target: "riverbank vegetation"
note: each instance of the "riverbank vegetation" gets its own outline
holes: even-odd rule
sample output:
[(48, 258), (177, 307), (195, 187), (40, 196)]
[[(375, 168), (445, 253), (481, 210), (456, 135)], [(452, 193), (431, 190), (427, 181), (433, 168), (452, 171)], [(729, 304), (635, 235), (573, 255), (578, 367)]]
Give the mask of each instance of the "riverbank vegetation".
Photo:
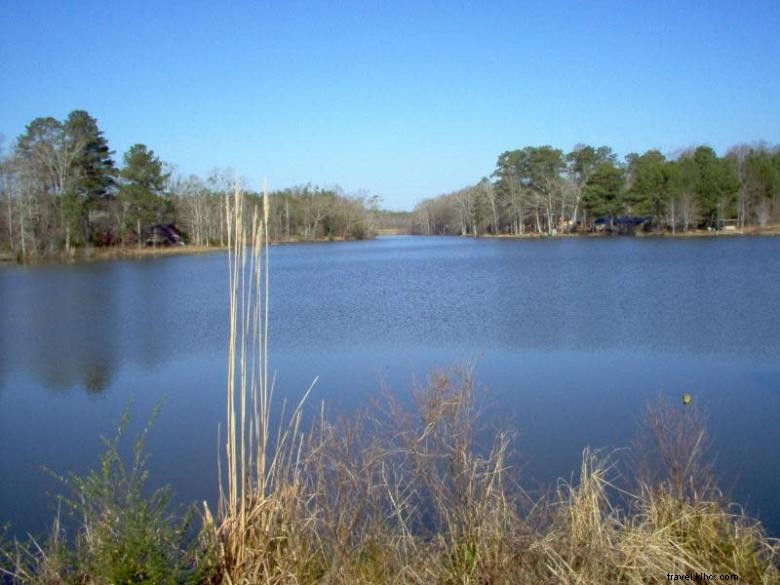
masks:
[(487, 406), (470, 369), (434, 373), (407, 398), (381, 396), (354, 417), (333, 419), (324, 407), (312, 408), (304, 391), (300, 401), (284, 408), (274, 401), (273, 379), (268, 360), (268, 278), (269, 206), (254, 210), (237, 193), (227, 214), (230, 288), (226, 418), (218, 480), (221, 486), (218, 506), (198, 505), (199, 527), (189, 525), (190, 516), (172, 513), (167, 493), (142, 490), (146, 478), (143, 433), (126, 466), (118, 453), (125, 420), (95, 472), (65, 480), (71, 496), (64, 501), (71, 523), (55, 521), (49, 539), (3, 545), (2, 566), (10, 583), (34, 583), (415, 584), (659, 583), (672, 574), (736, 575), (742, 583), (780, 583), (778, 543), (720, 493), (714, 483), (704, 419), (696, 404), (653, 404), (634, 446), (621, 452), (585, 449), (577, 478), (544, 490), (526, 491), (512, 433), (491, 431), (481, 412)]
[[(209, 177), (179, 176), (145, 144), (132, 145), (118, 163), (96, 119), (84, 111), (74, 111), (63, 121), (48, 117), (34, 119), (6, 154), (0, 153), (0, 259), (25, 260), (47, 257), (70, 258), (91, 249), (154, 248), (187, 244), (199, 247), (226, 247), (227, 228), (224, 211), (226, 198), (232, 193), (236, 178), (226, 171), (214, 171)], [(307, 241), (367, 238), (375, 234), (374, 218), (378, 211), (379, 198), (366, 193), (346, 194), (339, 187), (327, 188), (305, 185), (270, 193), (273, 203), (268, 226), (272, 241)], [(257, 201), (259, 194), (247, 193), (247, 199)]]
[[(741, 583), (780, 584), (780, 546), (715, 488), (706, 464), (705, 438), (698, 411), (681, 405), (655, 405), (650, 411), (643, 440), (626, 453), (585, 449), (580, 470), (570, 482), (561, 481), (546, 491), (524, 492), (511, 436), (499, 433), (486, 440), (477, 413), (481, 398), (468, 371), (457, 374), (437, 373), (413, 393), (412, 407), (392, 400), (347, 421), (322, 414), (305, 426), (297, 408), (280, 429), (257, 428), (257, 412), (234, 403), (236, 415), (232, 428), (248, 436), (227, 445), (226, 473), (231, 475), (216, 514), (201, 506), (199, 514), (175, 512), (166, 490), (146, 495), (142, 452), (137, 448), (126, 470), (118, 457), (117, 441), (111, 441), (98, 469), (83, 478), (70, 478), (71, 492), (47, 539), (6, 544), (0, 563), (7, 583), (56, 583), (393, 584), (634, 584), (661, 583), (671, 574), (737, 575)], [(269, 451), (256, 450), (266, 440)]]
[(656, 150), (629, 154), (622, 161), (609, 146), (578, 145), (569, 153), (550, 146), (529, 147), (505, 152), (498, 157), (494, 173), (476, 184), (454, 192), (422, 201), (414, 211), (414, 232), (423, 234), (510, 235), (573, 233), (634, 233), (638, 231), (674, 234), (687, 233), (697, 230), (760, 233), (780, 221), (780, 147), (763, 144), (737, 145), (721, 157), (709, 146), (698, 146), (668, 157)]

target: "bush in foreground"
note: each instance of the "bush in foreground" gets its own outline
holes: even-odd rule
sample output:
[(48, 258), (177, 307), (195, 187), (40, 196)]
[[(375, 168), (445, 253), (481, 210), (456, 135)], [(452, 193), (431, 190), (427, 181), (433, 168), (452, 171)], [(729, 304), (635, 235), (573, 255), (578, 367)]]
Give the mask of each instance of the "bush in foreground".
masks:
[(126, 462), (120, 454), (120, 448), (129, 420), (130, 408), (122, 415), (113, 439), (104, 439), (105, 451), (101, 457), (99, 467), (83, 475), (58, 476), (68, 493), (59, 500), (66, 514), (64, 524), (74, 527), (70, 540), (58, 513), (44, 546), (31, 538), (28, 542), (16, 542), (4, 547), (0, 559), (13, 569), (4, 569), (14, 583), (77, 584), (87, 583), (104, 584), (156, 583), (161, 584), (198, 583), (210, 573), (213, 562), (208, 544), (208, 535), (192, 536), (193, 509), (189, 509), (183, 515), (172, 510), (170, 488), (161, 488), (145, 497), (144, 487), (148, 479), (144, 446), (149, 429), (159, 410), (159, 406), (153, 414), (149, 424), (134, 442), (131, 459)]

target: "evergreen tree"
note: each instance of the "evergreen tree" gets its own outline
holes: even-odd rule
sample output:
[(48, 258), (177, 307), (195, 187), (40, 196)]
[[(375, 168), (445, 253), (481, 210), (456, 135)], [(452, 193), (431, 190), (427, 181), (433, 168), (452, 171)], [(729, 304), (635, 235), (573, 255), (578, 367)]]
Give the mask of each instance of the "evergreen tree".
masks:
[(651, 150), (633, 160), (630, 164), (630, 171), (633, 180), (627, 196), (628, 201), (632, 206), (632, 213), (653, 216), (655, 224), (659, 225), (673, 194), (673, 184), (672, 175), (667, 162), (663, 154), (656, 150)]
[(621, 213), (624, 203), (624, 170), (610, 160), (601, 164), (590, 177), (585, 185), (583, 198), (585, 206), (594, 217), (609, 217), (610, 227), (614, 227), (614, 218)]
[(151, 149), (142, 144), (134, 144), (124, 156), (124, 166), (120, 173), (121, 183), (118, 196), (123, 213), (122, 229), (134, 228), (139, 248), (142, 244), (146, 231), (152, 224), (159, 223), (169, 207), (168, 202), (162, 198), (166, 183), (170, 174), (163, 171), (163, 164)]
[(78, 153), (73, 163), (73, 180), (67, 191), (65, 204), (71, 221), (77, 218), (82, 227), (84, 243), (92, 243), (93, 235), (93, 222), (95, 214), (101, 209), (103, 203), (112, 196), (116, 183), (117, 172), (112, 157), (113, 153), (109, 148), (108, 143), (102, 132), (98, 127), (96, 119), (83, 110), (76, 110), (70, 113), (64, 125), (66, 139), (70, 149)]
[(743, 186), (749, 196), (752, 208), (758, 224), (762, 226), (766, 225), (770, 211), (780, 196), (780, 151), (770, 152), (765, 149), (757, 149), (751, 151), (745, 159), (745, 176)]
[(736, 170), (727, 160), (719, 158), (711, 147), (705, 146), (699, 146), (692, 156), (696, 171), (696, 190), (697, 200), (708, 227), (719, 227), (718, 223), (722, 216), (733, 212), (734, 199), (739, 186), (739, 182)]

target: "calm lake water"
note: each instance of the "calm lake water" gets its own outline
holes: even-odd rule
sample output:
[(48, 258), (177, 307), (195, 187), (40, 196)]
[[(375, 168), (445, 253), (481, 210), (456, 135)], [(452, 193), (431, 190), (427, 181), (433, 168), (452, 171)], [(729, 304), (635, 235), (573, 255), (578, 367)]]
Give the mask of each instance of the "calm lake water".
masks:
[[(528, 476), (543, 482), (572, 477), (585, 446), (628, 446), (646, 402), (664, 394), (675, 401), (686, 391), (708, 412), (721, 483), (780, 536), (780, 239), (569, 239), (538, 241), (490, 241), (453, 238), (396, 237), (350, 243), (272, 247), (272, 359), (279, 394), (297, 399), (319, 375), (312, 401), (324, 400), (331, 410), (350, 412), (386, 385), (400, 394), (432, 368), (475, 360), (478, 384), (488, 388), (504, 425), (514, 427)], [(137, 261), (0, 269), (0, 525), (11, 521), (15, 533), (42, 532), (57, 506), (49, 494), (62, 490), (42, 469), (81, 472), (97, 464), (102, 434), (109, 435), (122, 411), (134, 396), (134, 429), (141, 427), (162, 394), (168, 399), (148, 442), (153, 485), (171, 484), (181, 502), (216, 498), (218, 425), (224, 418), (228, 297), (225, 254)]]

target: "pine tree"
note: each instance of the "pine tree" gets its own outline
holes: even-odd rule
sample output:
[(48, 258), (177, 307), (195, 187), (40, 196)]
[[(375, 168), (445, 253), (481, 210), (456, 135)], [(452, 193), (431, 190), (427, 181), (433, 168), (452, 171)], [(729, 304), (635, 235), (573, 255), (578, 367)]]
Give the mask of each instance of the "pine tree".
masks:
[(163, 164), (151, 149), (142, 144), (134, 144), (124, 156), (124, 166), (120, 173), (121, 183), (119, 190), (119, 198), (123, 212), (123, 229), (135, 228), (138, 246), (142, 244), (146, 230), (152, 223), (159, 222), (167, 207), (166, 202), (162, 197), (169, 174), (163, 172)]
[(83, 110), (77, 110), (70, 113), (64, 125), (67, 139), (70, 145), (78, 150), (79, 154), (73, 163), (74, 179), (67, 195), (68, 199), (67, 203), (72, 213), (78, 216), (78, 221), (81, 225), (85, 244), (92, 243), (94, 218), (114, 192), (117, 173), (112, 157), (114, 153), (109, 149), (108, 142), (99, 128), (96, 120)]

